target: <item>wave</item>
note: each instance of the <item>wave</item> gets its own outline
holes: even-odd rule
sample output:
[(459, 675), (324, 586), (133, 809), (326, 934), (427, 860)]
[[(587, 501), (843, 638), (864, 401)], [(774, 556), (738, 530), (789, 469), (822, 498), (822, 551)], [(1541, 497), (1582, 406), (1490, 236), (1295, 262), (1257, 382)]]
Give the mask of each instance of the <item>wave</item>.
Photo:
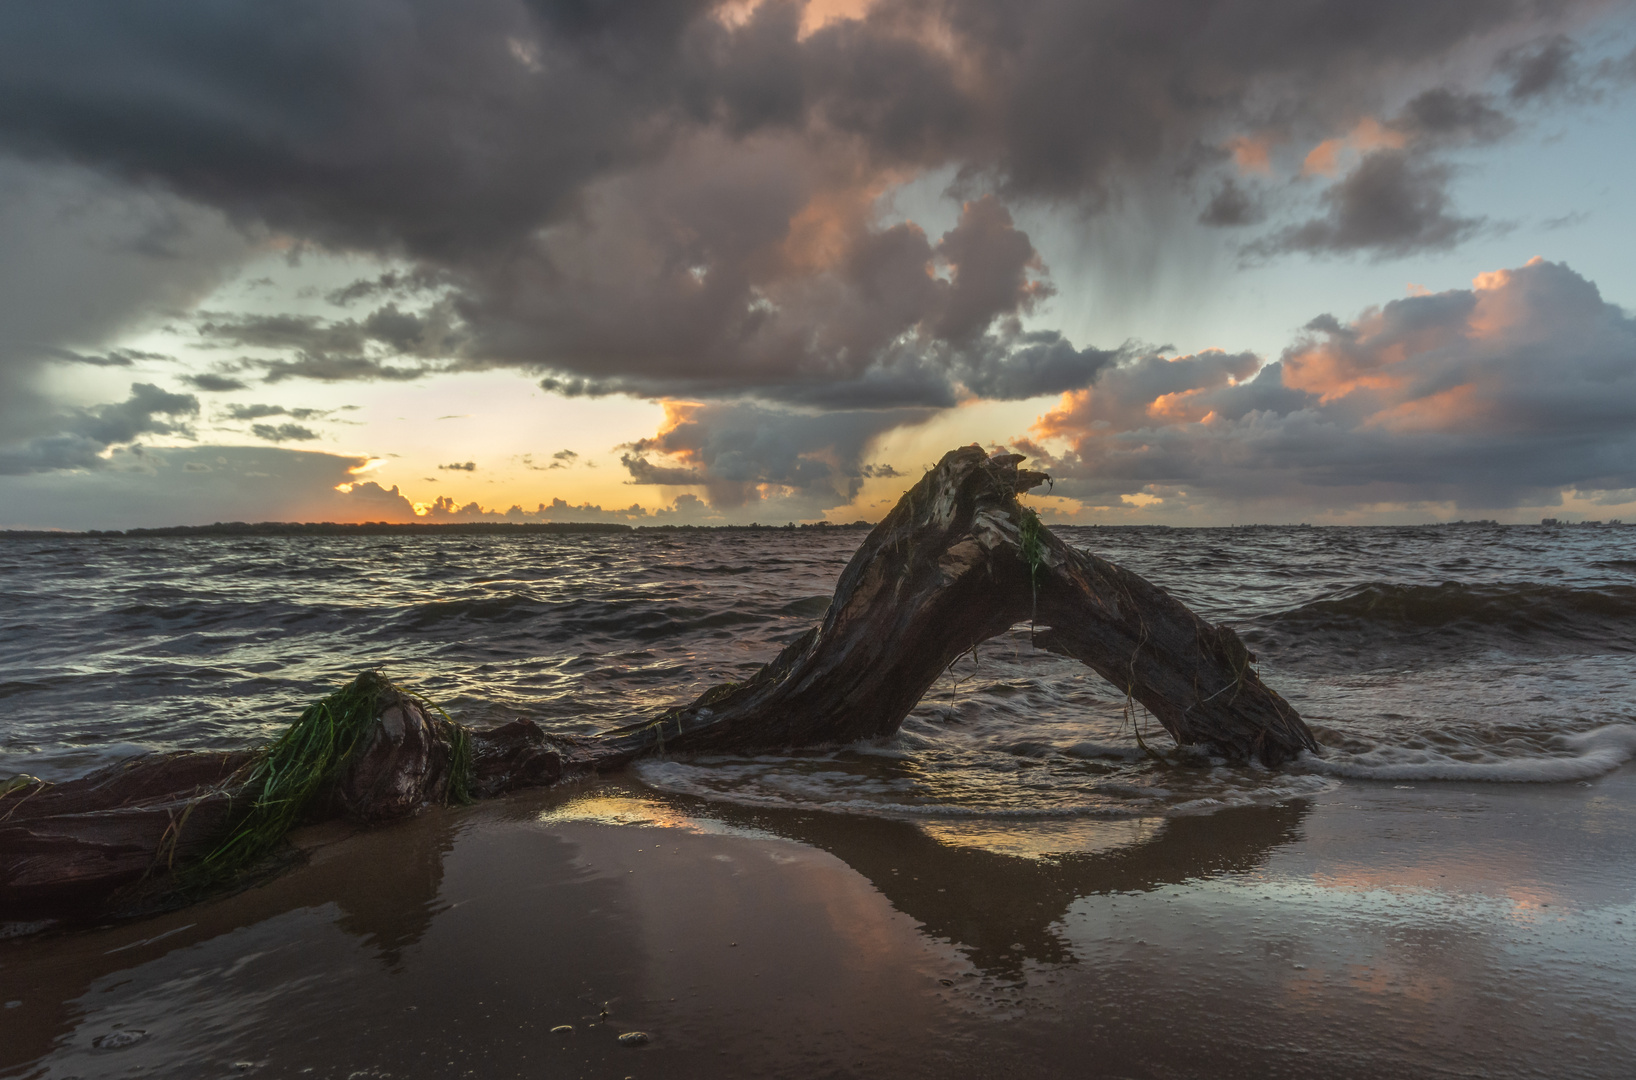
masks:
[(1636, 724), (1609, 724), (1585, 732), (1549, 735), (1542, 738), (1513, 737), (1486, 744), (1475, 739), (1451, 745), (1431, 745), (1428, 740), (1412, 740), (1403, 744), (1382, 744), (1352, 751), (1327, 749), (1322, 757), (1304, 752), (1295, 767), (1326, 776), (1372, 780), (1470, 781), (1524, 783), (1556, 783), (1591, 779), (1617, 769), (1636, 756)]
[(1357, 585), (1286, 610), (1257, 618), (1239, 627), (1242, 635), (1253, 646), (1301, 651), (1316, 645), (1388, 648), (1409, 644), (1438, 648), (1546, 648), (1579, 647), (1579, 651), (1636, 651), (1636, 587), (1616, 585), (1590, 589), (1535, 583), (1413, 585), (1375, 582)]
[(728, 607), (657, 603), (648, 601), (598, 600), (551, 601), (515, 593), (492, 596), (431, 601), (408, 606), (401, 616), (404, 625), (414, 630), (435, 632), (475, 623), (509, 628), (524, 624), (544, 643), (583, 639), (590, 634), (641, 641), (681, 636), (730, 627), (754, 626), (776, 621), (777, 615)]
[(645, 760), (632, 767), (642, 782), (657, 790), (740, 806), (822, 812), (920, 822), (957, 820), (1026, 823), (1187, 816), (1240, 806), (1278, 803), (1331, 790), (1339, 781), (1323, 775), (1258, 771), (1252, 776), (1198, 771), (1184, 790), (1109, 781), (1065, 783), (1050, 791), (1033, 789), (1031, 803), (1018, 804), (1005, 771), (966, 779), (960, 801), (951, 800), (946, 793), (918, 797), (909, 784), (874, 781), (834, 770), (796, 774), (779, 768), (791, 760), (770, 756), (748, 761), (731, 759)]

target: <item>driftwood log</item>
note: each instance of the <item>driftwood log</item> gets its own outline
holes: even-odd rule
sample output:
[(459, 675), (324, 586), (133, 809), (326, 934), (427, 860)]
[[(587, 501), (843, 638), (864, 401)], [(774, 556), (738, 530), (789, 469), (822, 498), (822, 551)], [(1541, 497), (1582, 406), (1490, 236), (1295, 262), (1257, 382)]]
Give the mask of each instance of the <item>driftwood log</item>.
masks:
[[(392, 819), (446, 798), (455, 760), (470, 761), (464, 787), (479, 798), (618, 768), (650, 754), (766, 750), (841, 743), (892, 734), (938, 677), (967, 649), (1022, 622), (1033, 621), (1039, 646), (1081, 660), (1149, 711), (1180, 745), (1195, 745), (1228, 759), (1275, 765), (1317, 745), (1296, 711), (1257, 677), (1251, 655), (1230, 628), (1209, 625), (1162, 589), (1126, 570), (1061, 542), (1017, 498), (1047, 480), (1046, 474), (1020, 469), (1020, 455), (988, 455), (975, 445), (949, 452), (874, 529), (843, 571), (825, 618), (747, 681), (715, 686), (689, 704), (597, 737), (557, 737), (524, 718), (491, 730), (470, 732), (467, 759), (453, 752), (450, 723), (434, 718), (416, 697), (390, 690), (378, 699), (373, 724), (305, 818)], [(103, 910), (120, 887), (186, 866), (216, 846), (248, 800), (242, 790), (254, 752), (232, 754), (191, 752), (145, 755), (63, 784), (20, 784), (0, 795), (0, 914), (70, 914), (76, 909)]]

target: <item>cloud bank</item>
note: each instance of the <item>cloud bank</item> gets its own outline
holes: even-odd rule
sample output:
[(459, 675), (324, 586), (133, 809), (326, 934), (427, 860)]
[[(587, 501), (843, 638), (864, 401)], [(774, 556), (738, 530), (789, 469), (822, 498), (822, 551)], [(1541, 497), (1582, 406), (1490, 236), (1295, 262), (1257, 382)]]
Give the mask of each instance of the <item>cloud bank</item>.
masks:
[(1018, 444), (1041, 454), (1057, 480), (1056, 493), (1097, 505), (1172, 503), (1172, 507), (1216, 514), (1240, 507), (1264, 516), (1383, 504), (1451, 503), (1460, 508), (1500, 509), (1557, 505), (1562, 491), (1615, 492), (1636, 488), (1636, 320), (1602, 299), (1595, 285), (1563, 265), (1536, 259), (1522, 267), (1479, 275), (1472, 288), (1394, 300), (1345, 322), (1328, 315), (1317, 317), (1278, 360), (1264, 365), (1253, 355), (1212, 352), (1182, 357), (1142, 356), (1106, 372), (1094, 387), (1066, 395)]
[[(945, 406), (966, 395), (1007, 396), (1088, 383), (1106, 352), (1029, 339), (1016, 324), (1050, 294), (1049, 269), (1011, 214), (1018, 205), (1107, 213), (1133, 188), (1167, 186), (1196, 197), (1204, 223), (1244, 231), (1247, 254), (1396, 257), (1460, 244), (1484, 224), (1452, 204), (1447, 149), (1503, 139), (1538, 102), (1619, 82), (1622, 69), (1590, 64), (1572, 34), (1602, 7), (1590, 0), (1267, 4), (1238, 0), (884, 0), (820, 6), (785, 0), (588, 4), (572, 0), (296, 0), (276, 8), (183, 1), (139, 13), (114, 0), (70, 0), (0, 11), (0, 153), (75, 166), (303, 244), (402, 260), (410, 265), (329, 291), (337, 316), (212, 313), (195, 321), (203, 342), (251, 353), (195, 382), (405, 380), (446, 368), (521, 367), (556, 392), (757, 398), (819, 408)], [(905, 182), (942, 169), (965, 208), (941, 236), (883, 213), (881, 198)], [(175, 243), (159, 228), (137, 240), (151, 249)]]
[[(1029, 437), (1058, 455), (1066, 489), (1087, 499), (1358, 500), (1520, 505), (1571, 485), (1630, 485), (1621, 418), (1633, 392), (1617, 368), (1629, 323), (1566, 267), (1532, 263), (1460, 292), (1395, 301), (1346, 323), (1322, 317), (1275, 363), (1226, 350), (1173, 359), (1140, 342), (1077, 341), (1050, 323), (1058, 294), (1042, 229), (1070, 230), (1157, 191), (1248, 263), (1311, 259), (1393, 260), (1449, 250), (1508, 227), (1460, 205), (1455, 181), (1478, 151), (1636, 81), (1632, 58), (1599, 58), (1588, 42), (1610, 8), (1597, 0), (1301, 0), (868, 0), (820, 4), (789, 0), (294, 0), (274, 7), (185, 0), (139, 10), (112, 0), (0, 6), (0, 394), (0, 474), (114, 474), (144, 439), (187, 440), (201, 416), (225, 418), (262, 453), (327, 437), (326, 413), (251, 401), (203, 410), (197, 396), (366, 382), (410, 383), (435, 373), (509, 369), (557, 396), (628, 394), (669, 401), (664, 427), (620, 449), (622, 481), (704, 514), (817, 516), (903, 464), (873, 460), (885, 437), (957, 405), (1067, 395)], [(252, 254), (322, 252), (364, 268), (356, 280), (324, 283), (301, 310), (201, 309), (202, 298)], [(45, 375), (69, 369), (85, 379), (171, 362), (175, 375), (134, 384), (129, 399), (91, 406), (59, 405)], [(195, 368), (119, 345), (120, 335), (157, 325), (206, 362)], [(933, 219), (914, 221), (893, 200), (932, 177), (942, 189)], [(1485, 337), (1476, 311), (1528, 311)], [(429, 513), (498, 513), (445, 499)], [(354, 487), (399, 513), (406, 496)], [(477, 471), (441, 456), (446, 481)]]

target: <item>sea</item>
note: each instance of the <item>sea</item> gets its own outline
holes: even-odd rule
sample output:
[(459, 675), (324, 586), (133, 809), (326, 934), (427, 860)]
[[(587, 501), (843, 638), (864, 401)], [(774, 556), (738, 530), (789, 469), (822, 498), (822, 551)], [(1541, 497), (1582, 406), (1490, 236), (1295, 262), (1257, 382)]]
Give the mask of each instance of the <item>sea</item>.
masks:
[[(711, 802), (911, 821), (937, 839), (1029, 856), (1108, 844), (1111, 822), (1141, 823), (1312, 796), (1352, 782), (1584, 785), (1636, 755), (1636, 526), (1503, 526), (1482, 523), (1412, 527), (1056, 527), (1061, 538), (1158, 582), (1206, 619), (1235, 627), (1255, 654), (1260, 675), (1305, 716), (1321, 748), (1279, 769), (1234, 765), (1174, 745), (1152, 718), (1086, 667), (1032, 646), (1034, 628), (1022, 623), (957, 660), (890, 739), (780, 753), (655, 759), (637, 765), (633, 780), (654, 790)], [(275, 737), (306, 704), (366, 668), (379, 668), (476, 728), (527, 716), (554, 732), (593, 733), (650, 716), (719, 682), (744, 679), (822, 617), (837, 578), (867, 533), (853, 528), (648, 530), (595, 534), (303, 536), (69, 536), (0, 540), (0, 771), (62, 781), (135, 754), (186, 748), (241, 748)]]

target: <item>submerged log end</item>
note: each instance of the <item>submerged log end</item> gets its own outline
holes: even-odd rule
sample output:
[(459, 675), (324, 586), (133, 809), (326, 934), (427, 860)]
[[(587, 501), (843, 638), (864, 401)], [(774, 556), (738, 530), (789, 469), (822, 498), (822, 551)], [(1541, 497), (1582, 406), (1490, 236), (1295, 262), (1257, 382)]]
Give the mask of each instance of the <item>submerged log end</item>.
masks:
[(449, 789), (452, 741), (420, 703), (396, 691), (377, 706), (378, 712), (361, 749), (353, 754), (334, 787), (334, 812), (358, 821), (383, 821), (408, 816), (432, 802), (442, 801)]
[(1180, 746), (1196, 746), (1228, 759), (1277, 766), (1305, 751), (1317, 751), (1317, 744), (1296, 710), (1259, 678), (1252, 655), (1230, 627), (1207, 623), (1163, 589), (1136, 574), (1085, 551), (1062, 548), (1062, 558), (1040, 591), (1042, 618), (1051, 628), (1037, 637), (1042, 646), (1085, 662), (1153, 716)]
[(1233, 672), (1235, 682), (1216, 691), (1220, 704), (1198, 698), (1183, 711), (1188, 736), (1240, 760), (1258, 760), (1267, 766), (1276, 766), (1299, 755), (1303, 751), (1317, 752), (1319, 748), (1312, 734), (1293, 706), (1263, 681), (1253, 666), (1256, 659), (1231, 627), (1201, 623), (1201, 648), (1207, 652), (1215, 670)]

